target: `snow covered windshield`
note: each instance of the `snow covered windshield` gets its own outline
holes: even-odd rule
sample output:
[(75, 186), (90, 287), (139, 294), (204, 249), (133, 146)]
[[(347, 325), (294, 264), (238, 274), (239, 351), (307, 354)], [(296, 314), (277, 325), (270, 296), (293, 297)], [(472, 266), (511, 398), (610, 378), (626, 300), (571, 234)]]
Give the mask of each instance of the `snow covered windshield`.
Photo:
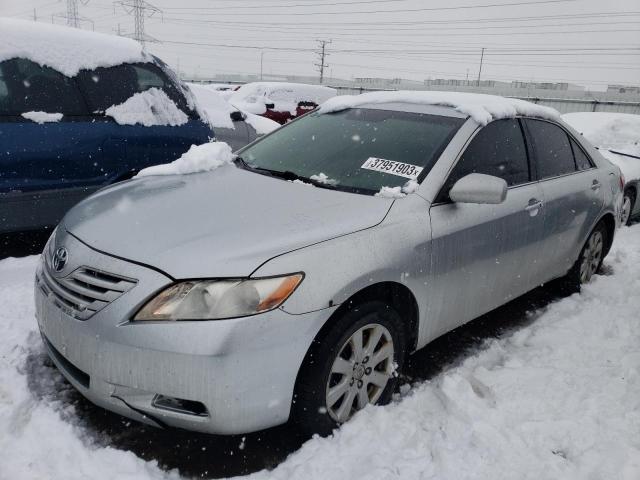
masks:
[(311, 113), (239, 152), (246, 167), (290, 179), (310, 179), (315, 183), (341, 190), (367, 194), (378, 193), (382, 187), (399, 187), (411, 180), (422, 180), (433, 166), (442, 151), (465, 120), (460, 118), (385, 110), (356, 108), (328, 114)]

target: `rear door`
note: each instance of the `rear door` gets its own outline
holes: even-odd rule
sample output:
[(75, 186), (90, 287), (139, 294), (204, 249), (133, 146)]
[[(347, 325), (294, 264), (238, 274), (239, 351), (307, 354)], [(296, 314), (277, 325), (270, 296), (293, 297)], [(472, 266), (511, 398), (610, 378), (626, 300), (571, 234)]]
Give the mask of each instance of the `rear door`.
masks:
[[(429, 336), (437, 336), (498, 306), (533, 288), (536, 276), (536, 264), (541, 254), (541, 242), (543, 230), (543, 194), (538, 184), (532, 181), (532, 174), (528, 158), (528, 151), (519, 119), (496, 120), (480, 130), (471, 141), (453, 169), (440, 194), (431, 208), (432, 240), (431, 270), (435, 280), (431, 282), (427, 308), (433, 329)], [(470, 173), (482, 173), (503, 178), (509, 187), (505, 202), (497, 205), (453, 203), (447, 194), (455, 182)]]
[(74, 80), (48, 67), (44, 67), (25, 59), (14, 58), (0, 63), (0, 174), (0, 231), (20, 231), (55, 225), (69, 208), (94, 190), (101, 181), (103, 174), (101, 168), (103, 131), (95, 126)]
[(604, 186), (599, 178), (598, 171), (585, 153), (566, 131), (557, 124), (539, 119), (525, 119), (526, 131), (534, 150), (536, 175), (544, 194), (544, 254), (542, 260), (544, 268), (542, 282), (565, 274), (576, 260), (585, 238), (599, 215), (604, 201)]

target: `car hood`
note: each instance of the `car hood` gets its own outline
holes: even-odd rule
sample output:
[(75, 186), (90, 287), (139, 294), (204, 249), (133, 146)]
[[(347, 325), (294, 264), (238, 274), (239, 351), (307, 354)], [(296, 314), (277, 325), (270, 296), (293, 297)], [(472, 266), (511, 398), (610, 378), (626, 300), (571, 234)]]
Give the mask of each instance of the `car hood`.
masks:
[(186, 175), (144, 177), (121, 183), (100, 191), (74, 207), (63, 220), (64, 228), (92, 248), (109, 254), (157, 268), (175, 278), (236, 277), (248, 276), (264, 262), (283, 253), (373, 226), (382, 221), (394, 200), (329, 190), (269, 177), (228, 165), (210, 172)]

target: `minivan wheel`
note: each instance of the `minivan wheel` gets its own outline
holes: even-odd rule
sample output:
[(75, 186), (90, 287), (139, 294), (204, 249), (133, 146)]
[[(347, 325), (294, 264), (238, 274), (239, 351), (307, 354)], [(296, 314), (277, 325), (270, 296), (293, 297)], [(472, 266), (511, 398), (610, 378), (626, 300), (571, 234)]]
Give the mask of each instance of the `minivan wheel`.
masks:
[(594, 275), (600, 270), (606, 253), (606, 247), (608, 239), (608, 235), (605, 223), (599, 222), (589, 236), (583, 248), (577, 261), (564, 279), (567, 285), (573, 289), (579, 291), (581, 285), (589, 283)]
[(347, 421), (358, 411), (370, 404), (385, 404), (389, 402), (397, 382), (397, 377), (405, 356), (405, 337), (401, 318), (396, 310), (382, 302), (370, 301), (353, 307), (341, 315), (324, 335), (315, 340), (299, 374), (293, 406), (293, 419), (295, 424), (307, 433), (330, 434), (334, 428)]

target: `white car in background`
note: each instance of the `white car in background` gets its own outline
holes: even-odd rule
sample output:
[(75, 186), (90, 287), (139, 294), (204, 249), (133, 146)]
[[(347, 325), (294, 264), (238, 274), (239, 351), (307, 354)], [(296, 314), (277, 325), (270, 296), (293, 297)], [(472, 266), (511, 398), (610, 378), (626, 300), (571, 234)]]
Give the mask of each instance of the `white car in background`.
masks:
[(564, 114), (563, 119), (588, 140), (609, 160), (620, 168), (625, 178), (625, 185), (621, 221), (623, 225), (628, 223), (635, 217), (640, 216), (640, 203), (639, 199), (640, 187), (640, 115), (604, 112), (577, 112)]
[(269, 118), (281, 124), (285, 124), (293, 119), (310, 111), (331, 98), (337, 95), (337, 89), (320, 85), (313, 85), (297, 83), (279, 82), (253, 82), (240, 86), (228, 99), (231, 104), (243, 111)]
[(269, 133), (279, 127), (279, 124), (269, 119), (247, 112), (243, 112), (226, 101), (219, 92), (207, 85), (188, 83), (187, 85), (193, 94), (200, 110), (209, 122), (215, 133), (216, 140), (228, 143), (234, 151), (246, 145), (262, 135)]

